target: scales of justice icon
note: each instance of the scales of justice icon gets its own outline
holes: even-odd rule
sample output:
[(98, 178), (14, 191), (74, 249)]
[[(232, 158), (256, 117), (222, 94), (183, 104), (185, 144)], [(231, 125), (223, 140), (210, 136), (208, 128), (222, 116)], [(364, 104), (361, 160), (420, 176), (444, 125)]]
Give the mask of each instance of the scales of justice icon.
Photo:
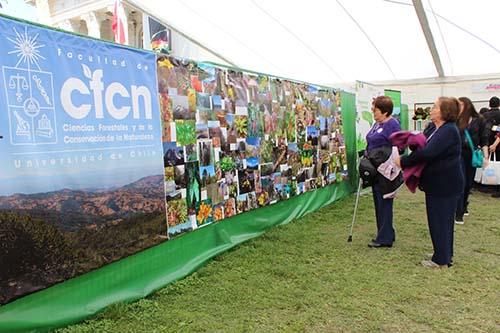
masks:
[(29, 36), (26, 27), (24, 33), (20, 33), (14, 28), (16, 38), (6, 38), (14, 44), (14, 50), (8, 52), (8, 54), (15, 54), (19, 60), (14, 67), (3, 66), (4, 72), (4, 78), (8, 83), (6, 88), (7, 92), (11, 123), (11, 142), (14, 144), (30, 144), (57, 143), (56, 133), (53, 126), (55, 121), (54, 106), (47, 91), (52, 91), (52, 73), (42, 71), (38, 63), (40, 59), (45, 59), (40, 53), (39, 49), (46, 45), (41, 45), (37, 42), (38, 34), (34, 36)]

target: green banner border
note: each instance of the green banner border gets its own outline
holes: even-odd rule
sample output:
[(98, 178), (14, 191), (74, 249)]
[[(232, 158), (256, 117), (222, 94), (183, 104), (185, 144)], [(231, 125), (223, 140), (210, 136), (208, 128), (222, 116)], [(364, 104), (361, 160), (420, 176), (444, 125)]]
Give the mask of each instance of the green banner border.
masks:
[(200, 229), (159, 245), (65, 282), (20, 299), (0, 308), (0, 332), (45, 331), (80, 321), (95, 314), (111, 304), (119, 302), (128, 302), (142, 298), (174, 281), (178, 280), (195, 271), (213, 257), (245, 241), (260, 235), (267, 229), (277, 225), (285, 224), (310, 212), (314, 211), (353, 192), (349, 182), (343, 182), (328, 187), (309, 192), (282, 202), (233, 217)]

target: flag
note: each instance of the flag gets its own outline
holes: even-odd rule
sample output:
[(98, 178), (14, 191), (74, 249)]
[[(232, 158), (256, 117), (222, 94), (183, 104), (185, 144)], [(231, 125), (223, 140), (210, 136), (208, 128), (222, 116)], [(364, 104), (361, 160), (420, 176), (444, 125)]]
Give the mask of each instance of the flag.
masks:
[(121, 0), (115, 0), (113, 15), (112, 27), (114, 34), (116, 44), (117, 43), (128, 45), (128, 30), (127, 17)]

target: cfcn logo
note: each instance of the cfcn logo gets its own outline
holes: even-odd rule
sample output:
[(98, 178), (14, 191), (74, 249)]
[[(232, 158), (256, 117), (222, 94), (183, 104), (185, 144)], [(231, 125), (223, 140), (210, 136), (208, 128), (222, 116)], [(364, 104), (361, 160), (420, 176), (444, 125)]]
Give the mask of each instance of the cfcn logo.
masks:
[[(125, 119), (131, 112), (134, 119), (141, 119), (140, 97), (142, 98), (144, 109), (144, 115), (146, 119), (152, 119), (152, 105), (151, 94), (149, 90), (146, 86), (141, 86), (131, 85), (129, 92), (124, 85), (118, 82), (113, 82), (105, 87), (103, 83), (103, 70), (99, 69), (92, 72), (88, 66), (82, 64), (83, 74), (89, 80), (88, 84), (78, 78), (72, 77), (65, 81), (61, 89), (60, 96), (61, 104), (68, 115), (75, 119), (83, 119), (89, 116), (93, 108), (96, 119), (104, 119), (104, 109), (113, 118), (117, 120)], [(126, 99), (131, 99), (132, 106), (129, 105), (117, 107), (114, 101), (116, 95)], [(75, 106), (74, 98), (78, 93), (84, 101)]]

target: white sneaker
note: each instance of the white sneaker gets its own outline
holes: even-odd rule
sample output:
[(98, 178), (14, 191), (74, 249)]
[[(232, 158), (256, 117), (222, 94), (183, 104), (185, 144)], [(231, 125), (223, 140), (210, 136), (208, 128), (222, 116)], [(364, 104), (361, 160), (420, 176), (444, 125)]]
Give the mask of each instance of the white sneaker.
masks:
[(464, 224), (464, 220), (462, 219), (455, 219), (454, 223), (458, 225), (462, 225)]

